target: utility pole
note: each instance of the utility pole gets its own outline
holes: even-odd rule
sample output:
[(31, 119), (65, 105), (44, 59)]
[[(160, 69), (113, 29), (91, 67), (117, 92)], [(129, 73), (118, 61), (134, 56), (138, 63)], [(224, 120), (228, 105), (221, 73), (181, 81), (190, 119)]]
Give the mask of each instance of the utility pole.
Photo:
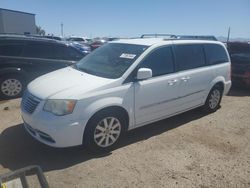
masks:
[(61, 36), (63, 37), (64, 36), (63, 31), (63, 22), (61, 22)]

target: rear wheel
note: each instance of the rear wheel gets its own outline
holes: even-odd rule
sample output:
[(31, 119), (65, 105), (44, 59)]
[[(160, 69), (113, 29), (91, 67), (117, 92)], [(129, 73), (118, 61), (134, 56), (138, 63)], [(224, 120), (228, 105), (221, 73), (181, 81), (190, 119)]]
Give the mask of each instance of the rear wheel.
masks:
[(23, 78), (21, 76), (17, 75), (9, 74), (10, 75), (5, 75), (1, 78), (0, 79), (0, 97), (4, 99), (11, 99), (16, 98), (21, 96), (25, 87), (25, 82)]
[(126, 122), (123, 116), (118, 112), (114, 112), (102, 111), (104, 112), (97, 113), (88, 123), (85, 132), (83, 140), (83, 144), (93, 151), (108, 151), (114, 148), (114, 147), (119, 141), (124, 132), (125, 122)]
[(219, 108), (222, 97), (223, 90), (219, 85), (215, 85), (211, 90), (206, 100), (206, 102), (204, 106), (203, 105), (203, 110), (209, 113), (215, 112), (218, 108)]

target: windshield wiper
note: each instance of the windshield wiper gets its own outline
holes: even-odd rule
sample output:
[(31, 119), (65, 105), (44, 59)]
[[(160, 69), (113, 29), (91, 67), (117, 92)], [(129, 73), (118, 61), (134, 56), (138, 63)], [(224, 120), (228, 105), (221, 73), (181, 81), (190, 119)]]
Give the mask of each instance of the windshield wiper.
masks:
[(95, 75), (95, 72), (84, 68), (79, 68), (78, 66), (78, 70), (80, 70), (86, 73), (90, 74)]

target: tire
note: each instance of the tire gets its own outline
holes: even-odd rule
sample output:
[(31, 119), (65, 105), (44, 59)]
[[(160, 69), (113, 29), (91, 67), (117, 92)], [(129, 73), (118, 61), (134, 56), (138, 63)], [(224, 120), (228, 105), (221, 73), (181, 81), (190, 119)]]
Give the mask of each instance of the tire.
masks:
[(203, 107), (203, 110), (208, 113), (212, 113), (216, 111), (220, 107), (220, 103), (222, 98), (223, 90), (221, 86), (217, 85), (215, 85), (211, 90), (209, 93), (205, 103)]
[(83, 145), (93, 152), (107, 152), (111, 150), (117, 145), (124, 134), (126, 125), (126, 120), (119, 111), (109, 110), (105, 110), (99, 112), (92, 117), (89, 121), (86, 127), (85, 132), (83, 136)]
[(19, 97), (21, 97), (26, 86), (26, 83), (24, 79), (23, 79), (21, 75), (9, 74), (5, 74), (7, 75), (3, 75), (0, 79), (0, 98), (3, 99), (13, 99)]

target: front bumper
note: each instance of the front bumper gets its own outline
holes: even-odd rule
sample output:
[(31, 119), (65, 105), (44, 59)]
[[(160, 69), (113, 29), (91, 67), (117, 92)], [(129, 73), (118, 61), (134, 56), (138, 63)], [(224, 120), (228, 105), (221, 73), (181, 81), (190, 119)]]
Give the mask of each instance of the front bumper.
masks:
[(24, 122), (24, 126), (27, 132), (33, 137), (37, 140), (47, 145), (54, 147), (69, 147), (74, 146), (81, 145), (82, 143), (83, 134), (86, 123), (84, 120), (74, 120), (71, 115), (61, 116), (55, 116), (47, 112), (37, 110), (31, 114), (27, 113), (26, 111), (22, 109), (22, 117)]

